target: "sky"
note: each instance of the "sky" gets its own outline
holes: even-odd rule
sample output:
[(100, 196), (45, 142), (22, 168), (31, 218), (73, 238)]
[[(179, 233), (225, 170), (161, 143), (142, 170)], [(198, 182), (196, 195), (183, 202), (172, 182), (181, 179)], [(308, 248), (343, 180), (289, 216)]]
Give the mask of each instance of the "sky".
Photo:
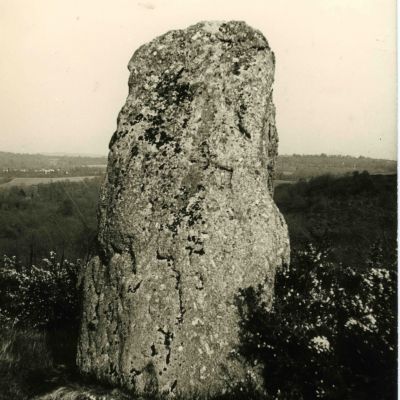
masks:
[(274, 99), (277, 111), (277, 126), (280, 139), (279, 154), (339, 154), (391, 159), (397, 159), (396, 96), (396, 0), (141, 0), (0, 0), (0, 46), (2, 55), (0, 59), (0, 150), (25, 153), (68, 153), (107, 154), (109, 141), (116, 128), (116, 119), (128, 93), (128, 61), (139, 46), (172, 29), (181, 29), (203, 20), (243, 20), (264, 34), (276, 56)]

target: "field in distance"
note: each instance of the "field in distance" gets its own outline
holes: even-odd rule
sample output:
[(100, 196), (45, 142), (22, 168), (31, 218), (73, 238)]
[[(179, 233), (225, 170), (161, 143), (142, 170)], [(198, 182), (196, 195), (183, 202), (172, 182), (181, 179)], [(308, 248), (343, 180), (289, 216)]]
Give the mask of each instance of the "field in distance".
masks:
[(23, 177), (11, 178), (11, 180), (6, 180), (3, 184), (0, 180), (0, 188), (9, 188), (15, 186), (29, 186), (41, 184), (46, 184), (58, 182), (63, 181), (76, 182), (80, 182), (86, 179), (92, 179), (97, 176), (67, 176), (65, 177)]

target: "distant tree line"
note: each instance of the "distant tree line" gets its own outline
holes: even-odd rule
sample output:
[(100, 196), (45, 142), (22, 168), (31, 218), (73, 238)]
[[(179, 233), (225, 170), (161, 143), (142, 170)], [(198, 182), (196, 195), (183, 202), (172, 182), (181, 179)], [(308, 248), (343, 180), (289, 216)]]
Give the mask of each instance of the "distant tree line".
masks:
[(105, 156), (94, 157), (88, 156), (51, 155), (35, 154), (22, 154), (7, 152), (0, 152), (0, 171), (4, 169), (35, 169), (48, 168), (46, 169), (57, 168), (69, 169), (77, 167), (92, 165), (101, 165), (107, 163), (107, 157)]
[(317, 155), (302, 155), (294, 154), (292, 155), (284, 155), (278, 156), (276, 166), (276, 179), (283, 180), (292, 180), (296, 181), (300, 179), (306, 179), (326, 174), (339, 175), (343, 175), (357, 171), (367, 171), (371, 174), (396, 174), (397, 170), (397, 161), (389, 160), (374, 159), (365, 157), (337, 156), (329, 156), (325, 154)]
[[(66, 178), (80, 176), (78, 177), (99, 176), (103, 176), (107, 168), (100, 166), (71, 166), (73, 167), (51, 168), (47, 169), (43, 168), (39, 169), (13, 169), (9, 168), (0, 170), (0, 178), (4, 181), (9, 181), (14, 178), (20, 178), (18, 177), (26, 178), (45, 177), (49, 178), (62, 177)], [(2, 183), (0, 180), (0, 184)]]

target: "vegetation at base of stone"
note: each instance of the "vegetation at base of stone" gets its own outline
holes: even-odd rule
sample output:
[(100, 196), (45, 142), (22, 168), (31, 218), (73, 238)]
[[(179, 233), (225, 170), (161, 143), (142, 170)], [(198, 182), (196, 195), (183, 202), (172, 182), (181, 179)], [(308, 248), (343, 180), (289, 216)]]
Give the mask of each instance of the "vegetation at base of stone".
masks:
[(52, 378), (55, 372), (55, 368), (46, 339), (46, 333), (31, 329), (6, 329), (3, 327), (0, 332), (0, 400), (7, 400), (13, 399), (18, 400), (23, 400), (28, 399), (41, 391), (46, 384), (46, 381)]
[[(140, 396), (90, 380), (81, 378), (70, 366), (63, 364), (51, 343), (54, 339), (51, 332), (41, 331), (30, 329), (2, 328), (0, 332), (0, 400), (26, 400), (30, 399), (41, 400), (167, 400), (168, 396), (161, 394)], [(209, 396), (202, 394), (194, 395), (189, 398), (178, 394), (174, 398), (179, 400), (267, 400), (265, 396), (248, 385), (241, 385), (224, 394)], [(68, 340), (67, 334), (62, 338), (56, 338), (64, 341)]]
[(113, 391), (110, 387), (104, 387), (98, 383), (79, 382), (75, 371), (68, 365), (63, 364), (66, 357), (62, 358), (54, 347), (54, 342), (58, 341), (67, 342), (73, 342), (75, 348), (68, 349), (73, 357), (76, 346), (76, 337), (73, 341), (64, 332), (62, 337), (56, 335), (52, 332), (40, 331), (36, 329), (25, 329), (20, 328), (2, 328), (0, 332), (0, 400), (15, 400), (42, 399), (84, 400), (95, 399), (123, 400), (132, 399), (118, 390)]
[[(255, 290), (242, 291), (241, 297), (246, 300), (239, 309), (242, 317), (241, 333), (242, 351), (250, 363), (263, 365), (266, 389), (269, 393), (266, 397), (247, 388), (211, 399), (256, 399), (307, 400), (312, 398), (353, 400), (380, 399), (395, 399), (396, 381), (396, 267), (385, 263), (382, 248), (377, 244), (370, 247), (367, 264), (356, 269), (330, 260), (329, 250), (310, 245), (305, 249), (292, 253), (292, 264), (277, 273), (275, 300), (271, 312), (265, 311)], [(29, 273), (35, 278), (27, 279), (23, 268), (10, 259), (3, 261), (0, 278), (1, 307), (0, 316), (2, 326), (14, 327), (2, 332), (0, 346), (0, 367), (1, 371), (0, 392), (10, 394), (5, 398), (26, 399), (26, 393), (53, 393), (42, 399), (94, 398), (116, 400), (128, 398), (121, 392), (77, 381), (70, 372), (66, 376), (66, 369), (73, 370), (77, 334), (70, 330), (79, 316), (77, 273), (73, 273), (71, 278), (66, 277), (76, 265), (65, 262), (65, 267), (56, 263), (54, 254)], [(33, 281), (33, 291), (26, 288), (31, 286), (27, 281)], [(36, 325), (35, 331), (26, 327)]]
[(374, 243), (379, 240), (383, 249), (386, 264), (391, 264), (396, 259), (397, 217), (397, 175), (371, 175), (365, 171), (341, 177), (325, 175), (291, 185), (279, 185), (275, 190), (275, 201), (285, 218), (288, 225), (291, 244), (291, 249), (299, 249), (309, 242), (329, 246), (332, 250), (329, 256), (332, 261), (340, 262), (358, 268), (366, 264), (367, 249)]
[(5, 190), (0, 190), (0, 224), (2, 228), (0, 234), (0, 256), (7, 255), (14, 256), (25, 265), (34, 265), (42, 258), (48, 255), (50, 250), (56, 251), (61, 262), (64, 257), (74, 261), (78, 258), (86, 260), (93, 254), (97, 227), (96, 211), (101, 179), (93, 179), (77, 183), (63, 182), (26, 187), (15, 187)]
[(277, 273), (275, 298), (273, 308), (270, 312), (266, 311), (256, 290), (251, 288), (240, 294), (245, 300), (240, 307), (242, 322), (241, 327), (242, 351), (251, 363), (263, 365), (266, 390), (272, 398), (286, 400), (304, 400), (317, 398), (329, 400), (355, 400), (378, 399), (387, 400), (396, 398), (397, 333), (396, 306), (397, 295), (396, 289), (397, 275), (395, 265), (385, 265), (382, 249), (377, 245), (372, 247), (366, 266), (357, 269), (329, 261), (329, 250), (319, 250), (311, 245), (305, 250), (293, 253), (291, 265)]
[[(30, 399), (39, 400), (166, 400), (171, 397), (161, 394), (140, 396), (96, 382), (85, 380), (79, 377), (54, 358), (54, 352), (49, 345), (49, 333), (22, 329), (3, 329), (0, 332), (0, 400), (26, 400)], [(267, 400), (263, 394), (246, 385), (234, 388), (228, 393), (210, 396), (202, 394), (195, 394), (190, 397), (177, 394), (173, 397), (177, 400)]]

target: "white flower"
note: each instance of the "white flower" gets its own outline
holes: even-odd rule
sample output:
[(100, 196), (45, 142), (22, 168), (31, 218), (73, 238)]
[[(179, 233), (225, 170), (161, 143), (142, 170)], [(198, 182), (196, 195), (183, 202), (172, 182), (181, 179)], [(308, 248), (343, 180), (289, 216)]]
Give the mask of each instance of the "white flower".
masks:
[(371, 314), (369, 314), (365, 316), (365, 318), (370, 325), (375, 326), (376, 324), (376, 318)]
[(357, 327), (366, 332), (376, 332), (378, 328), (376, 319), (373, 314), (368, 314), (363, 317), (361, 321), (353, 318), (351, 318), (345, 323), (345, 327), (349, 329), (354, 328), (352, 327)]
[(353, 326), (355, 326), (359, 324), (358, 321), (357, 322), (354, 318), (350, 318), (345, 324), (345, 327), (350, 328)]
[(316, 336), (311, 339), (310, 344), (311, 344), (310, 348), (314, 349), (318, 353), (329, 352), (330, 350), (330, 343), (328, 339), (324, 336)]

